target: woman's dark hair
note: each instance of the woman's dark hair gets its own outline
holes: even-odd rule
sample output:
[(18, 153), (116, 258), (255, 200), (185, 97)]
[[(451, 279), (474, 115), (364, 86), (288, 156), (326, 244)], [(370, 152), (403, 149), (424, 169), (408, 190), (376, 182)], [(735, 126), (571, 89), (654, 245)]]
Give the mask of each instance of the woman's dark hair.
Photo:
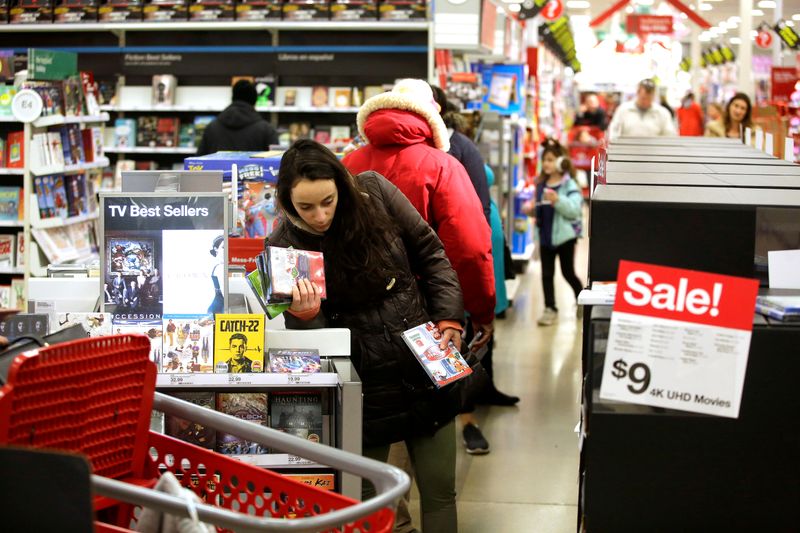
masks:
[(213, 240), (211, 250), (210, 248), (209, 253), (213, 256), (211, 257), (216, 257), (218, 252), (218, 248), (221, 246), (224, 241), (224, 235), (219, 235)]
[(725, 132), (725, 137), (732, 126), (732, 121), (730, 117), (730, 107), (735, 100), (740, 100), (744, 101), (747, 107), (747, 111), (744, 118), (741, 123), (743, 128), (750, 127), (752, 126), (752, 102), (747, 94), (739, 92), (734, 95), (728, 102), (725, 108), (724, 118)]
[(447, 128), (450, 128), (463, 134), (466, 129), (466, 121), (459, 111), (459, 107), (454, 103), (447, 99), (446, 93), (439, 87), (435, 85), (430, 85), (435, 101), (440, 107), (440, 114)]
[[(559, 172), (564, 173), (569, 173), (574, 179), (574, 169), (567, 152), (563, 146), (556, 139), (548, 139), (543, 142), (543, 148), (541, 156), (542, 162), (546, 154), (552, 154), (556, 159), (561, 158)], [(547, 178), (542, 172), (538, 179), (539, 183), (545, 181)]]
[(363, 284), (359, 290), (349, 290), (344, 297), (354, 303), (354, 297), (363, 300), (382, 294), (397, 270), (389, 261), (389, 239), (393, 232), (392, 225), (385, 213), (375, 207), (369, 197), (356, 180), (333, 153), (322, 145), (312, 140), (303, 139), (295, 142), (284, 154), (281, 160), (277, 186), (277, 198), (281, 207), (290, 217), (301, 218), (291, 200), (291, 192), (297, 181), (302, 179), (315, 180), (334, 180), (338, 194), (338, 202), (332, 223), (323, 242), (323, 252), (325, 257), (326, 277), (336, 281), (333, 286), (346, 287), (356, 278)]

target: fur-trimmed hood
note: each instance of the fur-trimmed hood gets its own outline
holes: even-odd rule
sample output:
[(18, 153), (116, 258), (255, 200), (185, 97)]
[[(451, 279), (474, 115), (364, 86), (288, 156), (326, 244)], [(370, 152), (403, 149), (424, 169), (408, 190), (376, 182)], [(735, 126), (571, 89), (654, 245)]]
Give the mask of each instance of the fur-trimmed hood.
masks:
[(366, 101), (359, 110), (357, 118), (357, 123), (360, 135), (369, 142), (372, 142), (366, 132), (367, 119), (375, 112), (383, 110), (391, 110), (402, 111), (416, 114), (426, 121), (430, 128), (432, 135), (432, 140), (435, 147), (444, 152), (450, 151), (450, 144), (448, 131), (439, 113), (432, 107), (406, 95), (393, 92), (387, 92), (374, 96)]

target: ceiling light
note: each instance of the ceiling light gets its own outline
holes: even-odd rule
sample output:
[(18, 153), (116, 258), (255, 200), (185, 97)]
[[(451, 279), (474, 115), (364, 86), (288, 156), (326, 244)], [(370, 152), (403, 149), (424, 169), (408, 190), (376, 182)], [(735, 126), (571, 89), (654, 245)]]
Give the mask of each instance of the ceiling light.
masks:
[(521, 4), (512, 4), (508, 6), (509, 11), (516, 13), (521, 11)]
[(776, 2), (773, 0), (762, 0), (757, 3), (758, 8), (763, 9), (775, 9), (776, 7)]
[(719, 34), (726, 34), (728, 30), (725, 28), (720, 27), (717, 32)]
[(591, 5), (588, 0), (570, 0), (566, 2), (566, 7), (570, 9), (588, 9)]
[(728, 19), (728, 23), (731, 24), (737, 24), (741, 22), (741, 18), (738, 16), (732, 16)]
[(708, 32), (712, 35), (717, 36), (721, 31), (720, 29), (716, 27), (713, 27), (708, 30)]
[(628, 6), (625, 11), (627, 12), (625, 13), (632, 14), (634, 12), (634, 8), (632, 6)]
[(711, 37), (707, 35), (703, 35), (701, 34), (698, 39), (701, 42), (709, 42), (711, 39)]
[(733, 37), (731, 38), (730, 39), (730, 43), (733, 44), (741, 44), (741, 39), (738, 37)]
[(786, 20), (788, 21), (785, 21), (785, 25), (790, 27), (794, 27), (795, 25), (794, 21), (790, 20)]
[(710, 11), (714, 8), (713, 7), (711, 4), (705, 3), (700, 3), (699, 6), (700, 11)]
[(796, 14), (792, 15), (792, 20), (799, 21), (800, 21), (800, 14)]
[(729, 28), (729, 26), (727, 22), (725, 21), (723, 21), (719, 23), (719, 27), (725, 29)]
[(758, 36), (759, 32), (756, 30), (751, 30), (750, 34), (751, 36), (751, 38), (756, 38)]
[(755, 17), (757, 17), (764, 16), (764, 12), (762, 10), (758, 9), (755, 9), (751, 11), (751, 15)]

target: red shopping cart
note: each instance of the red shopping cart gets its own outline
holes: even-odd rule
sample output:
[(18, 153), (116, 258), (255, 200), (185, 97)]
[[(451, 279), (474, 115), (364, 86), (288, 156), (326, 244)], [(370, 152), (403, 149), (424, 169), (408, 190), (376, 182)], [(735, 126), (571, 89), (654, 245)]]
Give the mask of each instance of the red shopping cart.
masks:
[[(347, 452), (311, 442), (154, 392), (156, 379), (156, 367), (149, 359), (150, 340), (137, 334), (78, 340), (17, 355), (9, 370), (5, 385), (0, 391), (0, 444), (64, 450), (87, 455), (93, 469), (94, 506), (97, 513), (96, 532), (130, 531), (138, 515), (137, 507), (146, 507), (216, 525), (219, 531), (273, 531), (390, 532), (394, 521), (394, 506), (411, 482), (400, 469)], [(149, 430), (150, 413), (153, 408), (369, 479), (376, 487), (378, 495), (364, 503), (314, 487)], [(152, 490), (160, 475), (168, 471), (176, 475), (182, 485), (197, 494), (204, 503), (188, 504), (185, 499)]]

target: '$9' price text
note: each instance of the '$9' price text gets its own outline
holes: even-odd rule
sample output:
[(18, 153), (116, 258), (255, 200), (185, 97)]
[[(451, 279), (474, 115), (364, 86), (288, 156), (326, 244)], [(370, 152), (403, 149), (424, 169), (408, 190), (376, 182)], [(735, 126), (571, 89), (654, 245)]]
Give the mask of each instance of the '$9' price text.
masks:
[(628, 377), (632, 383), (627, 386), (629, 391), (634, 394), (642, 394), (649, 388), (651, 379), (651, 372), (649, 366), (644, 363), (635, 363), (628, 368), (628, 363), (622, 359), (617, 359), (613, 364), (612, 376), (618, 380)]

